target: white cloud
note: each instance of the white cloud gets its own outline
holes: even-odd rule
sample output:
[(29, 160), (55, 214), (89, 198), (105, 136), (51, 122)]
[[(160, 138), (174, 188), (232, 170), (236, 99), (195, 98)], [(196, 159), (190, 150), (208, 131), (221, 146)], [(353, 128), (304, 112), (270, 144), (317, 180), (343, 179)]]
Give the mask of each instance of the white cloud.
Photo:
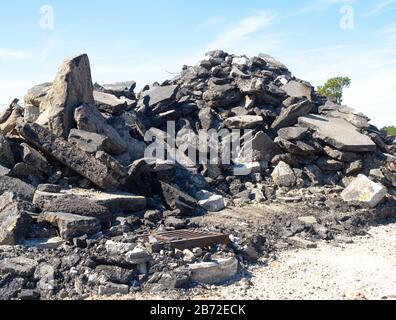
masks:
[(8, 105), (13, 99), (17, 98), (21, 100), (22, 101), (23, 100), (23, 96), (21, 96), (21, 93), (28, 92), (26, 91), (38, 83), (35, 81), (25, 80), (27, 81), (0, 81), (0, 105)]
[(390, 39), (391, 40), (396, 40), (396, 22), (385, 27), (380, 30), (379, 31), (380, 34), (384, 35)]
[(205, 29), (211, 28), (217, 26), (226, 22), (227, 20), (228, 19), (224, 16), (213, 16), (215, 17), (210, 17), (200, 23), (195, 29), (195, 31), (199, 31)]
[(268, 27), (275, 18), (275, 15), (267, 11), (257, 11), (256, 13), (250, 16), (246, 17), (237, 23), (233, 25), (229, 25), (209, 44), (208, 49), (218, 49), (229, 50), (233, 48), (237, 48), (243, 42), (250, 40), (250, 36), (256, 34), (261, 31)]
[(26, 60), (30, 58), (31, 56), (29, 52), (19, 50), (4, 48), (0, 48), (0, 60)]
[(393, 4), (396, 3), (396, 0), (383, 0), (381, 1), (376, 1), (375, 5), (368, 10), (364, 16), (368, 18), (369, 17), (375, 17), (379, 15), (386, 9)]

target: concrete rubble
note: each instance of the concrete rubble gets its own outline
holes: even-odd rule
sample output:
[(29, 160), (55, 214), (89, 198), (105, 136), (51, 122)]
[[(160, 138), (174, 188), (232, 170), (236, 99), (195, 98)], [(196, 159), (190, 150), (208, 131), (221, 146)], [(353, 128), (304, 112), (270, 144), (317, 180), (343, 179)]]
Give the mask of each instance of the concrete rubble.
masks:
[[(16, 98), (0, 115), (0, 299), (77, 299), (96, 294), (105, 296), (145, 290), (163, 291), (209, 284), (220, 284), (232, 279), (247, 265), (283, 246), (314, 248), (316, 239), (331, 240), (342, 222), (353, 221), (354, 215), (390, 217), (396, 212), (396, 149), (391, 140), (369, 122), (369, 118), (349, 107), (338, 105), (319, 95), (309, 83), (293, 76), (286, 66), (272, 57), (262, 54), (257, 57), (236, 56), (217, 49), (208, 53), (195, 66), (185, 66), (174, 79), (146, 86), (138, 93), (134, 81), (105, 84), (93, 84), (88, 56), (84, 54), (64, 60), (53, 81), (35, 86), (26, 93), (23, 107)], [(287, 204), (290, 211), (275, 219), (269, 230), (257, 224), (240, 230), (241, 224), (228, 225), (232, 213), (219, 225), (204, 224), (205, 219), (221, 217), (224, 212), (246, 208), (245, 216), (249, 214), (249, 205), (267, 206)], [(149, 250), (157, 244), (156, 232), (186, 230), (186, 238), (173, 240), (188, 244), (188, 230), (215, 231), (230, 235), (230, 244), (205, 245), (205, 242), (181, 250), (165, 246), (156, 252)], [(201, 141), (202, 130), (220, 132), (218, 141), (207, 133)], [(170, 122), (181, 135), (173, 138), (169, 132)], [(300, 217), (293, 217), (294, 209), (302, 206)], [(346, 230), (352, 230), (357, 224), (351, 223)], [(312, 213), (306, 210), (315, 207)]]

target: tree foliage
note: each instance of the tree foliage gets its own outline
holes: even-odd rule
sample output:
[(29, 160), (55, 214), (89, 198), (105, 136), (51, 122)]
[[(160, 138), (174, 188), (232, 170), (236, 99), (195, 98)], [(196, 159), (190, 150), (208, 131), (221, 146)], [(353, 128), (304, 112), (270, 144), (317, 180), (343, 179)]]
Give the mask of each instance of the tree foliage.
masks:
[(349, 87), (351, 84), (351, 79), (348, 77), (335, 77), (326, 81), (326, 82), (323, 86), (319, 86), (317, 91), (320, 95), (325, 96), (335, 101), (336, 103), (341, 104), (342, 102), (343, 93), (343, 89)]
[(385, 127), (381, 130), (384, 132), (389, 136), (391, 136), (396, 137), (396, 127), (394, 126), (387, 126), (389, 127)]

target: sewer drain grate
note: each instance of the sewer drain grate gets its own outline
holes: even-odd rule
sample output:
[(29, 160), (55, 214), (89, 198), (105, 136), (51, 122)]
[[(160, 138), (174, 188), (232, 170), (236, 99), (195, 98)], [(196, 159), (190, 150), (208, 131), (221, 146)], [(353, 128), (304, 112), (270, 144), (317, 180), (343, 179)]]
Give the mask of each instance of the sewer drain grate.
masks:
[(223, 244), (227, 245), (229, 242), (229, 235), (218, 233), (213, 233), (200, 231), (182, 230), (172, 231), (162, 232), (150, 235), (144, 235), (138, 238), (145, 243), (151, 248), (153, 252), (157, 252), (162, 249), (164, 245), (168, 244), (177, 249), (181, 250), (194, 248), (199, 247), (203, 248), (211, 246), (217, 244)]

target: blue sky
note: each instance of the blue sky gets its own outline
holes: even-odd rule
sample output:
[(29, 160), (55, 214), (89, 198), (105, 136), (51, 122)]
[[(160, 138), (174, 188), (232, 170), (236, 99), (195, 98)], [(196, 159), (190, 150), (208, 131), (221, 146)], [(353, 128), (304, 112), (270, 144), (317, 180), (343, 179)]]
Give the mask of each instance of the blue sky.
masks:
[[(127, 0), (100, 1), (86, 0), (74, 1), (1, 0), (0, 27), (0, 103), (7, 103), (15, 97), (22, 98), (28, 87), (41, 82), (52, 81), (59, 65), (65, 57), (85, 52), (89, 53), (94, 81), (102, 83), (127, 80), (136, 80), (139, 86), (173, 77), (173, 73), (177, 73), (183, 64), (191, 65), (201, 59), (206, 51), (219, 48), (237, 54), (256, 55), (261, 52), (269, 53), (285, 63), (295, 75), (318, 86), (331, 76), (346, 75), (352, 77), (352, 87), (345, 92), (345, 103), (362, 111), (371, 117), (374, 124), (381, 126), (391, 124), (396, 125), (396, 0), (306, 0), (302, 1), (248, 0), (153, 0), (149, 1)], [(39, 11), (45, 5), (52, 6), (54, 14), (54, 29), (43, 29), (40, 24), (46, 16)], [(347, 29), (339, 25), (344, 21), (350, 22)]]

